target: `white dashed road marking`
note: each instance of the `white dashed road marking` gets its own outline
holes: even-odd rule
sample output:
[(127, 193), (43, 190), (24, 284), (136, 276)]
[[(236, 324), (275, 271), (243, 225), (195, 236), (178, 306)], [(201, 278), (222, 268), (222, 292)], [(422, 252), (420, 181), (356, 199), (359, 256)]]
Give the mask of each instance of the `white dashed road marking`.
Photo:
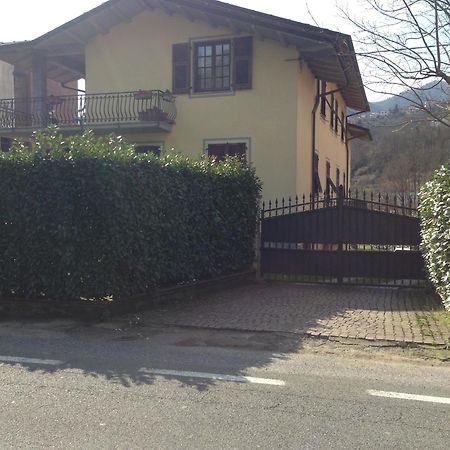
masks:
[(0, 362), (26, 364), (30, 364), (43, 365), (54, 366), (61, 365), (65, 362), (58, 360), (42, 359), (30, 358), (10, 356), (4, 356), (0, 355)]
[(174, 376), (178, 377), (208, 379), (219, 381), (242, 383), (248, 383), (278, 386), (285, 386), (285, 382), (281, 380), (251, 377), (209, 373), (184, 371), (144, 368), (140, 368), (139, 372), (152, 375)]
[(406, 400), (426, 402), (436, 403), (443, 404), (450, 404), (450, 398), (419, 395), (417, 395), (404, 393), (390, 392), (373, 390), (369, 390), (366, 392), (370, 395), (380, 397), (397, 399)]

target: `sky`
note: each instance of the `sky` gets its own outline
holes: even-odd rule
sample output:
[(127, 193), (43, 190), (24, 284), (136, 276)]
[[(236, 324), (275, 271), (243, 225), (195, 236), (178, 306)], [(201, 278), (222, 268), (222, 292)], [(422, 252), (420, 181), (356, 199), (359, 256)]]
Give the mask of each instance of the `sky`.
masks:
[[(57, 27), (103, 3), (105, 0), (13, 0), (2, 6), (2, 23), (0, 27), (0, 42), (7, 42), (33, 39)], [(352, 27), (341, 15), (338, 6), (345, 8), (350, 4), (353, 12), (360, 16), (366, 14), (361, 5), (361, 0), (227, 0), (226, 2), (251, 9), (301, 22), (319, 26), (344, 33), (352, 34)], [(378, 101), (381, 97), (367, 92), (370, 101)]]
[[(104, 0), (13, 0), (2, 6), (2, 23), (0, 29), (0, 42), (7, 42), (33, 39), (86, 12), (104, 2)], [(306, 23), (315, 24), (308, 12), (308, 6), (313, 16), (320, 26), (338, 31), (346, 32), (350, 31), (349, 25), (343, 20), (339, 18), (339, 13), (336, 3), (345, 7), (349, 0), (227, 0), (228, 3)], [(358, 1), (351, 0), (352, 9)]]

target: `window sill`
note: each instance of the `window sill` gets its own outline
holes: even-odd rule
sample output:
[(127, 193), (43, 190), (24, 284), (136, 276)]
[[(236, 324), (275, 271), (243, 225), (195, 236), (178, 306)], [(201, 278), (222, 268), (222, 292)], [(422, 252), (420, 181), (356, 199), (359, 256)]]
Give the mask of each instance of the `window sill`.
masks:
[(191, 91), (190, 95), (188, 96), (191, 98), (201, 98), (218, 97), (231, 96), (235, 95), (235, 91), (233, 90), (227, 90), (225, 91), (203, 91), (197, 92)]

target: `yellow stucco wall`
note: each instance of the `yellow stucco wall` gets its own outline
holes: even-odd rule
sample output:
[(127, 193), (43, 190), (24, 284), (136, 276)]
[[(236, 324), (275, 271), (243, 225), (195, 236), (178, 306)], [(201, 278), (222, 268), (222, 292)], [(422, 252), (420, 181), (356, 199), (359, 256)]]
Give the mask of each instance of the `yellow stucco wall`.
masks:
[[(317, 110), (316, 115), (316, 149), (319, 154), (319, 172), (323, 188), (325, 189), (326, 171), (326, 160), (330, 161), (331, 167), (331, 177), (334, 183), (336, 183), (336, 168), (339, 168), (341, 173), (341, 185), (343, 182), (343, 175), (347, 173), (346, 161), (347, 155), (345, 142), (341, 140), (340, 125), (337, 134), (330, 127), (330, 111), (327, 103), (327, 110), (325, 119), (321, 116), (320, 105)], [(338, 92), (333, 95), (338, 102), (339, 106), (339, 118), (342, 110), (345, 105), (342, 95)], [(327, 91), (335, 90), (338, 87), (332, 83), (328, 83), (327, 87)], [(345, 116), (347, 113), (346, 108), (344, 110)], [(327, 100), (330, 101), (330, 95)]]
[(296, 193), (300, 195), (309, 195), (311, 191), (312, 181), (312, 142), (313, 138), (312, 119), (312, 113), (315, 101), (316, 93), (316, 79), (306, 64), (302, 62), (299, 66), (299, 72), (297, 90), (298, 123), (297, 134), (298, 143), (297, 150), (297, 172), (299, 175), (297, 179)]
[[(263, 182), (263, 197), (267, 199), (309, 192), (311, 183), (311, 115), (315, 94), (315, 80), (307, 66), (297, 63), (298, 51), (293, 47), (286, 47), (275, 41), (255, 39), (253, 59), (253, 89), (220, 95), (177, 95), (176, 100), (178, 114), (176, 122), (170, 133), (162, 133), (124, 135), (129, 141), (138, 143), (163, 142), (166, 150), (173, 148), (196, 158), (203, 153), (206, 140), (244, 139), (250, 141), (249, 158)], [(233, 32), (227, 28), (214, 27), (200, 20), (194, 22), (178, 15), (170, 16), (156, 8), (138, 15), (130, 22), (120, 24), (106, 34), (96, 36), (86, 47), (86, 89), (88, 93), (99, 93), (153, 89), (172, 90), (172, 45), (198, 39), (233, 37)], [(323, 126), (319, 132), (330, 136), (320, 138), (320, 148), (336, 144), (334, 133)], [(331, 148), (326, 155), (332, 159), (337, 155)], [(325, 163), (325, 156), (321, 156), (321, 162)]]

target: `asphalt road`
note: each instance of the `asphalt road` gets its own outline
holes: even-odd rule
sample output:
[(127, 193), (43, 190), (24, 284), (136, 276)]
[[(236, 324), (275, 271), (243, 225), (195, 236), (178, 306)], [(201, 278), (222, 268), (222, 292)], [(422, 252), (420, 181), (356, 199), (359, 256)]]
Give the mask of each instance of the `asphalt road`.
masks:
[[(302, 341), (281, 335), (215, 332), (176, 329), (166, 330), (158, 329), (127, 332), (113, 327), (105, 329), (54, 327), (50, 330), (45, 324), (5, 326), (0, 325), (0, 448), (51, 448), (262, 449), (355, 448), (448, 449), (450, 440), (450, 367), (409, 363), (377, 361), (324, 354), (314, 354), (302, 349)], [(383, 391), (434, 397), (425, 401), (375, 396), (368, 391)], [(208, 374), (237, 377), (235, 381), (218, 380)]]

